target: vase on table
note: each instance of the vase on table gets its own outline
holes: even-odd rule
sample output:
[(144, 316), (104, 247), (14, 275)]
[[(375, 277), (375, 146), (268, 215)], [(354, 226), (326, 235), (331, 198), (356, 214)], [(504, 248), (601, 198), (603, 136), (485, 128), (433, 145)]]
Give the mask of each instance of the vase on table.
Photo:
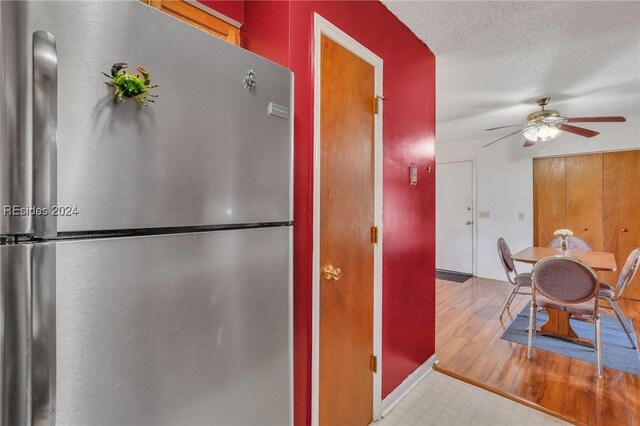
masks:
[(567, 238), (566, 236), (562, 236), (561, 239), (561, 248), (563, 256), (565, 255), (565, 253), (568, 249), (568, 245)]

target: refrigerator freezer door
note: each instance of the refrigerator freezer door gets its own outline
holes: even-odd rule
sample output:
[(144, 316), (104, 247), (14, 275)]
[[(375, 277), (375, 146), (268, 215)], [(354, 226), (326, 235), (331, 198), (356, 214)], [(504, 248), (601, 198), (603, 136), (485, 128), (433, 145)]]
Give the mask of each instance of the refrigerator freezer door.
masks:
[(56, 281), (56, 354), (55, 419), (57, 425), (268, 425), (292, 424), (292, 393), (291, 305), (289, 251), (290, 227), (281, 227), (161, 236), (51, 243), (55, 245)]
[[(32, 34), (36, 31), (47, 31), (56, 37), (58, 58), (57, 208), (59, 232), (289, 221), (291, 216), (292, 116), (292, 75), (290, 71), (184, 23), (139, 1), (99, 2), (0, 2), (2, 53), (1, 64), (10, 84), (3, 84), (0, 109), (2, 186), (0, 195), (3, 204), (29, 204), (31, 176), (22, 165), (29, 162), (33, 127), (31, 106)], [(149, 73), (155, 102), (142, 109), (133, 98), (124, 97), (125, 103), (114, 104), (114, 87), (106, 84), (113, 65), (120, 62), (128, 63), (127, 72), (141, 74), (135, 68), (142, 65)], [(246, 87), (245, 78), (252, 69), (258, 84), (253, 88)], [(21, 188), (23, 196), (11, 198), (13, 186)]]

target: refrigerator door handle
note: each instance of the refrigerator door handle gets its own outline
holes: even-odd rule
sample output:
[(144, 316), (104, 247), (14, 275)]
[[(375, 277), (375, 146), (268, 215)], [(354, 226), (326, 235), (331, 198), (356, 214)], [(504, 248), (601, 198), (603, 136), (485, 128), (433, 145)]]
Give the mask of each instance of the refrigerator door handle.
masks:
[(34, 237), (39, 238), (50, 238), (57, 236), (57, 217), (51, 209), (57, 204), (57, 94), (58, 90), (57, 77), (58, 62), (55, 37), (47, 31), (35, 31), (33, 35), (33, 135), (33, 201), (35, 209), (33, 213)]
[(33, 244), (32, 265), (32, 291), (31, 358), (31, 412), (32, 426), (51, 426), (55, 424), (56, 401), (56, 280), (56, 243), (52, 242)]
[(32, 288), (32, 245), (26, 244), (0, 245), (0, 426), (29, 426), (31, 415), (31, 372), (32, 338), (31, 334)]

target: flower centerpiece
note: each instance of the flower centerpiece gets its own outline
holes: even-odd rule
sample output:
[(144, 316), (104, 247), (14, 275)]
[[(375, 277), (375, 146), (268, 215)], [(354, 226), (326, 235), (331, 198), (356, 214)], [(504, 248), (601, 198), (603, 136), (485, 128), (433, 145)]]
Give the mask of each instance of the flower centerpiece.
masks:
[(564, 253), (568, 248), (567, 239), (569, 236), (573, 236), (573, 232), (571, 230), (567, 229), (558, 229), (554, 231), (554, 236), (562, 238), (561, 239), (561, 248)]

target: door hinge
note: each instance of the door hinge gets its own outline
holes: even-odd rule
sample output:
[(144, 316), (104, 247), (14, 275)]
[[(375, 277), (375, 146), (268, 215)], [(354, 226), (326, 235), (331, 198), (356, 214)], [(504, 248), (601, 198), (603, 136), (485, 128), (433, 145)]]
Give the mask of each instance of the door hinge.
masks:
[(388, 99), (378, 95), (374, 97), (374, 114), (378, 114), (380, 110), (380, 102), (385, 100)]
[(372, 372), (377, 373), (377, 356), (376, 356), (372, 354), (371, 357), (370, 364), (370, 368)]
[(371, 229), (371, 243), (375, 244), (378, 243), (378, 227), (376, 226), (372, 226)]

